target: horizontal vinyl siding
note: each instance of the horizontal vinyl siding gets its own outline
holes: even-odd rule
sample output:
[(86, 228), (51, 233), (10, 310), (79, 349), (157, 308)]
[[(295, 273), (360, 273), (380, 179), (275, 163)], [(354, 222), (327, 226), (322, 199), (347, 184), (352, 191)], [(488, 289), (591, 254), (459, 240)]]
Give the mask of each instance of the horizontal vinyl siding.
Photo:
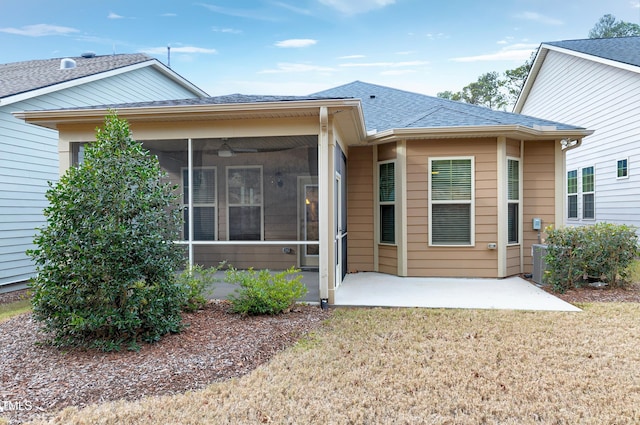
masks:
[(385, 273), (394, 275), (398, 274), (397, 250), (397, 246), (382, 245), (378, 245), (378, 272)]
[(374, 219), (373, 215), (374, 209), (373, 155), (373, 147), (350, 147), (349, 152), (349, 157), (347, 170), (348, 174), (347, 183), (348, 203), (348, 262), (349, 272), (368, 271), (374, 271)]
[[(497, 277), (497, 251), (487, 249), (487, 242), (497, 242), (497, 188), (496, 139), (475, 139), (471, 140), (414, 141), (407, 142), (407, 240), (408, 276), (447, 277)], [(428, 182), (429, 158), (450, 157), (456, 156), (474, 157), (475, 173), (475, 247), (452, 247), (428, 246), (429, 237), (428, 208)]]
[(28, 124), (13, 117), (10, 112), (29, 110), (52, 109), (119, 103), (195, 97), (191, 92), (173, 82), (152, 68), (142, 68), (130, 72), (15, 103), (0, 108), (0, 285), (28, 280), (34, 274), (34, 267), (24, 252), (31, 247), (36, 228), (46, 224), (41, 210), (47, 206), (45, 195), (49, 181), (57, 181), (59, 176), (58, 159), (58, 132)]
[[(579, 170), (584, 167), (595, 166), (595, 207), (596, 221), (623, 223), (640, 226), (640, 150), (640, 74), (556, 52), (550, 50), (521, 113), (581, 126), (594, 130), (594, 134), (584, 139), (581, 147), (567, 152), (567, 170)], [(628, 179), (617, 179), (616, 168), (617, 160), (628, 158), (630, 175)], [(569, 220), (569, 224), (592, 224), (593, 220)], [(579, 195), (579, 217), (582, 217), (582, 203)]]
[[(524, 148), (525, 156), (522, 162), (523, 170), (523, 193), (522, 200), (524, 245), (523, 250), (523, 257), (524, 273), (531, 273), (533, 261), (531, 254), (531, 245), (539, 243), (538, 231), (532, 229), (532, 218), (541, 218), (543, 229), (550, 225), (555, 226), (555, 170), (554, 163), (555, 141), (540, 142), (536, 141), (527, 141)], [(540, 241), (544, 238), (545, 233), (541, 232)]]
[(520, 246), (508, 246), (507, 249), (507, 276), (515, 275), (520, 273)]

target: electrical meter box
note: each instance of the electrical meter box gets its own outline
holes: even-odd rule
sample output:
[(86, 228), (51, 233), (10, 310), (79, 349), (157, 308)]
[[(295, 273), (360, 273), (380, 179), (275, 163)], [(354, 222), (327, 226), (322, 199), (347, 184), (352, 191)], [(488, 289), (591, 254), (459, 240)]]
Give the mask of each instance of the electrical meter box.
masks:
[(542, 222), (541, 218), (533, 218), (532, 222), (532, 226), (533, 230), (541, 230)]

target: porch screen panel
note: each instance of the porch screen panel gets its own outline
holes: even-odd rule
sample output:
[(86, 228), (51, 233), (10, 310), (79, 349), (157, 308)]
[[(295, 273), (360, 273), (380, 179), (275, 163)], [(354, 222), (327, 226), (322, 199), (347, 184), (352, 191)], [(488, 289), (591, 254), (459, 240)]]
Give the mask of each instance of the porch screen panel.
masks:
[(430, 196), (431, 206), (430, 235), (431, 245), (472, 245), (472, 224), (473, 220), (472, 213), (473, 191), (472, 162), (470, 158), (454, 159), (437, 159), (430, 160)]
[(229, 240), (262, 240), (262, 167), (258, 166), (252, 167), (227, 167), (228, 224), (229, 234)]
[[(197, 241), (211, 241), (217, 239), (216, 234), (217, 176), (215, 167), (194, 167), (193, 174), (193, 239)], [(183, 179), (184, 219), (184, 234), (188, 235), (189, 224), (188, 203), (189, 181), (189, 174), (188, 169), (183, 169)]]

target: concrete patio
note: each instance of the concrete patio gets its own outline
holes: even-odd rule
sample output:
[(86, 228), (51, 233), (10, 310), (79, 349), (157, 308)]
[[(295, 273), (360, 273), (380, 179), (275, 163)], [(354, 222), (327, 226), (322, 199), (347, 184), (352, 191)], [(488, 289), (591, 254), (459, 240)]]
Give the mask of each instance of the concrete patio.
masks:
[[(421, 278), (403, 277), (371, 272), (362, 272), (347, 275), (336, 292), (334, 306), (391, 307), (455, 308), (468, 309), (498, 309), (554, 311), (581, 311), (580, 309), (552, 295), (533, 284), (517, 276), (503, 279), (457, 278)], [(302, 282), (309, 288), (306, 296), (299, 301), (316, 304), (320, 301), (318, 272), (304, 271)], [(220, 272), (217, 276), (220, 280), (207, 295), (211, 298), (226, 299), (237, 287), (224, 281), (224, 273)]]
[(501, 279), (431, 278), (421, 278), (399, 277), (380, 273), (362, 272), (347, 275), (342, 284), (336, 291), (335, 306), (363, 306), (446, 308), (475, 309), (495, 309), (553, 311), (581, 311), (580, 309), (552, 295), (531, 283), (517, 276)]

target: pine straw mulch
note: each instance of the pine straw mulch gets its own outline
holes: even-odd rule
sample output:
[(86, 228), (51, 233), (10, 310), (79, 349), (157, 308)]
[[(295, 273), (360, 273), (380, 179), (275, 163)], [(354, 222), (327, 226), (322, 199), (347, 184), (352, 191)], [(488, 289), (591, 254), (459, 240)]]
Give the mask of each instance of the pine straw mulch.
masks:
[[(36, 419), (45, 419), (63, 408), (70, 406), (84, 407), (90, 404), (122, 399), (135, 400), (145, 396), (168, 395), (204, 388), (211, 383), (245, 375), (270, 359), (278, 352), (290, 346), (302, 336), (320, 326), (330, 314), (315, 306), (299, 305), (289, 313), (277, 316), (244, 317), (229, 312), (229, 303), (224, 301), (211, 301), (199, 312), (184, 315), (184, 322), (189, 325), (181, 334), (167, 335), (155, 344), (145, 344), (139, 352), (126, 352), (105, 353), (93, 351), (64, 350), (36, 343), (47, 339), (29, 314), (20, 315), (0, 324), (0, 425), (4, 416), (13, 424)], [(17, 298), (13, 295), (0, 295), (0, 302)]]
[[(47, 338), (27, 313), (0, 324), (0, 418), (5, 417), (13, 424), (36, 419), (46, 419), (67, 406), (83, 407), (91, 404), (122, 399), (134, 401), (145, 396), (174, 394), (203, 388), (211, 383), (245, 375), (260, 365), (267, 362), (278, 352), (291, 345), (303, 335), (319, 327), (331, 314), (315, 306), (299, 306), (291, 313), (277, 316), (243, 317), (229, 313), (229, 304), (223, 301), (209, 302), (204, 310), (184, 316), (184, 321), (190, 325), (180, 334), (165, 336), (158, 344), (144, 345), (139, 352), (100, 353), (92, 351), (62, 350), (36, 343)], [(547, 287), (542, 288), (570, 303), (601, 302), (640, 302), (640, 284), (634, 284), (625, 289), (602, 289), (582, 288), (557, 295)], [(24, 296), (24, 292), (0, 294), (0, 303), (14, 301)], [(17, 409), (22, 402), (23, 410)], [(14, 404), (7, 408), (7, 402)]]

